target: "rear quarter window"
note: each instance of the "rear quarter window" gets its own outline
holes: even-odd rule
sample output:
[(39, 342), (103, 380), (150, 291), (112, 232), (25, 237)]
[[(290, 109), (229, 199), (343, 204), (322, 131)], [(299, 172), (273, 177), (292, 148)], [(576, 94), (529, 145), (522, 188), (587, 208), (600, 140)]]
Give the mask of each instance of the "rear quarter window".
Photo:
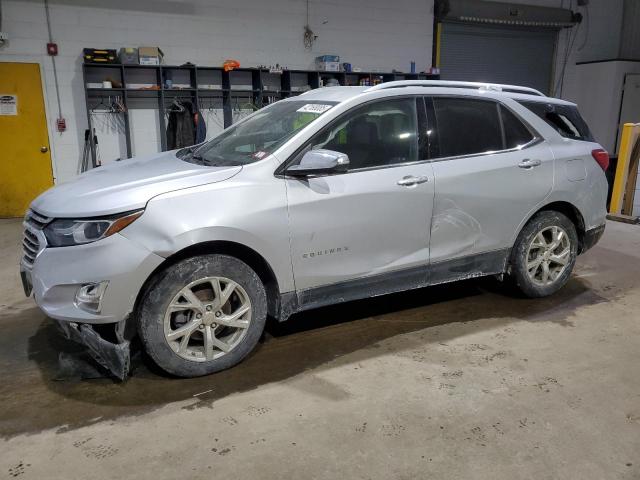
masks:
[(558, 132), (561, 136), (575, 140), (579, 140), (592, 142), (595, 141), (586, 123), (582, 118), (576, 107), (564, 105), (557, 105), (549, 103), (520, 101), (519, 103), (537, 115)]

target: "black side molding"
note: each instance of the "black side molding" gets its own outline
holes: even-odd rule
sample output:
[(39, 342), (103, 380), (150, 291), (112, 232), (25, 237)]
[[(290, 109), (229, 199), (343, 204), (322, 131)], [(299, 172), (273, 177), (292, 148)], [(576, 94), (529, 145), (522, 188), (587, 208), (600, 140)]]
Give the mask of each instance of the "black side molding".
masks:
[(584, 237), (582, 243), (582, 247), (579, 253), (584, 253), (595, 245), (601, 238), (604, 232), (605, 228), (605, 224), (585, 231)]
[(378, 296), (444, 283), (473, 278), (505, 273), (510, 249), (504, 249), (467, 256), (403, 270), (372, 276), (365, 277), (300, 291), (283, 293), (280, 298), (280, 311), (278, 317), (279, 322), (286, 321), (292, 314), (302, 311), (329, 305)]

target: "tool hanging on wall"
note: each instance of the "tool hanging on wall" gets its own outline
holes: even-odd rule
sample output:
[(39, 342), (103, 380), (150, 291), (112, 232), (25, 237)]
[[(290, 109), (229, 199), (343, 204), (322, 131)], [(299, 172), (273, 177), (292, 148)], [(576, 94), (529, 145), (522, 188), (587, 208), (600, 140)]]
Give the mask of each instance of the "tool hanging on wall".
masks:
[(88, 167), (89, 158), (91, 154), (91, 147), (89, 141), (90, 130), (85, 128), (84, 137), (84, 142), (82, 155), (78, 171), (78, 173), (82, 173), (86, 171)]
[[(86, 172), (89, 168), (89, 163), (91, 160), (91, 167), (94, 168), (101, 165), (101, 159), (98, 147), (98, 140), (94, 128), (92, 136), (90, 129), (85, 129), (84, 136), (84, 142), (83, 151), (80, 164), (79, 173)], [(95, 157), (95, 163), (93, 160)]]

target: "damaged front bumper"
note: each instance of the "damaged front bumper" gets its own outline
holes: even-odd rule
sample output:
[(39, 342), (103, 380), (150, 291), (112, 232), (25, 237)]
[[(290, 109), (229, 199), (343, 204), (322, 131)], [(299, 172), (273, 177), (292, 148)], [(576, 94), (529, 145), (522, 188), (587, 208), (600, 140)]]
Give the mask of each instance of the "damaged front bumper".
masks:
[(99, 241), (68, 247), (46, 247), (46, 240), (40, 240), (39, 249), (35, 259), (24, 257), (19, 265), (25, 296), (33, 295), (37, 305), (48, 317), (54, 320), (65, 337), (86, 347), (87, 353), (99, 364), (120, 380), (126, 380), (130, 370), (130, 343), (135, 335), (135, 323), (128, 321), (134, 310), (136, 298), (144, 283), (164, 259), (139, 244), (119, 234), (115, 234)]
[(92, 358), (115, 377), (122, 382), (128, 377), (130, 370), (130, 341), (126, 340), (122, 338), (118, 339), (118, 343), (114, 343), (104, 338), (94, 329), (92, 325), (79, 323), (60, 321), (56, 321), (63, 335), (68, 339), (80, 344), (85, 347)]

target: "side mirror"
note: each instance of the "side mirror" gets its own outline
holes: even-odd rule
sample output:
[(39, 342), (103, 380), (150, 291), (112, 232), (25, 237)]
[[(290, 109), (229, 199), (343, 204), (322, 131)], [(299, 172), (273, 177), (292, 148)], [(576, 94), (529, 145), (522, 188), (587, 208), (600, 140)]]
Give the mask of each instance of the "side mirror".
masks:
[(348, 172), (349, 163), (349, 159), (347, 155), (343, 153), (335, 151), (322, 149), (308, 151), (304, 154), (299, 164), (291, 166), (285, 171), (286, 175), (297, 177), (304, 177), (316, 175), (343, 173)]

